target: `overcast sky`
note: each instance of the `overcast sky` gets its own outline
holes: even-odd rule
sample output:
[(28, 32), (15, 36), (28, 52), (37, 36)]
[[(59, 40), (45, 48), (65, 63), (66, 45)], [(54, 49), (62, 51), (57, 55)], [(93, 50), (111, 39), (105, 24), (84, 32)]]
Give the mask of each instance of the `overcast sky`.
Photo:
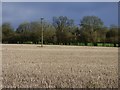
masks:
[(80, 23), (80, 19), (84, 18), (82, 17), (84, 16), (93, 15), (97, 16), (102, 19), (102, 20), (106, 26), (108, 26), (112, 24), (118, 24), (118, 3), (116, 2), (95, 2), (97, 3), (91, 2), (77, 2), (73, 3), (67, 2), (55, 2), (57, 3), (51, 2), (44, 2), (46, 3), (38, 2), (7, 2), (3, 2), (2, 5), (2, 16), (3, 22), (10, 22), (15, 28), (18, 27), (19, 24), (25, 21), (29, 21), (28, 22), (32, 21), (36, 21), (40, 20), (41, 17), (44, 17), (46, 21), (52, 22), (52, 17), (55, 16), (67, 16), (69, 18), (74, 19), (76, 25), (78, 25)]

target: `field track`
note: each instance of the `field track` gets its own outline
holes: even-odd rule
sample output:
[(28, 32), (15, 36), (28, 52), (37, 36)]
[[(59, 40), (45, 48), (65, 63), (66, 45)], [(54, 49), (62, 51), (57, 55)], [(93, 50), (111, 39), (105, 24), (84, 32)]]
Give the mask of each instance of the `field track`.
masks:
[(3, 44), (2, 47), (2, 63), (3, 87), (20, 87), (25, 88), (29, 87), (40, 88), (82, 88), (90, 87), (89, 88), (93, 87), (100, 88), (112, 87), (117, 88), (118, 86), (118, 71), (117, 73), (118, 67), (118, 48), (112, 47), (102, 47), (72, 46), (67, 46), (49, 45), (45, 45), (43, 48), (38, 45), (30, 45), (24, 44), (26, 45), (20, 44), (22, 45), (13, 44), (9, 45), (7, 44)]

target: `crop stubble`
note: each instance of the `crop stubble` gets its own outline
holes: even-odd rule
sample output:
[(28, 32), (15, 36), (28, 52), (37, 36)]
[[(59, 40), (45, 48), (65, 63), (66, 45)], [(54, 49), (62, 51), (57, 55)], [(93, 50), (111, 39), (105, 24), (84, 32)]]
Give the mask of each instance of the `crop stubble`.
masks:
[(107, 87), (112, 88), (117, 88), (118, 86), (118, 48), (110, 47), (96, 47), (76, 46), (61, 46), (53, 45), (55, 46), (50, 45), (46, 45), (42, 48), (37, 45), (10, 45), (4, 44), (2, 47), (2, 71), (3, 79), (2, 84), (3, 82), (3, 87), (14, 88), (12, 87), (29, 88), (79, 88), (84, 88), (88, 87), (90, 88), (94, 87), (99, 88), (105, 88)]

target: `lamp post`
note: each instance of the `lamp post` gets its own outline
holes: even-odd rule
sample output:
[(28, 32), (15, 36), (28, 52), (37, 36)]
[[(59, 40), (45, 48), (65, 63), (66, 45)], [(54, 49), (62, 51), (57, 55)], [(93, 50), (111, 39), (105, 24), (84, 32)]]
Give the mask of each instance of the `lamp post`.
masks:
[(43, 47), (43, 22), (42, 22), (44, 18), (41, 18), (41, 30), (42, 28), (41, 35), (41, 47)]

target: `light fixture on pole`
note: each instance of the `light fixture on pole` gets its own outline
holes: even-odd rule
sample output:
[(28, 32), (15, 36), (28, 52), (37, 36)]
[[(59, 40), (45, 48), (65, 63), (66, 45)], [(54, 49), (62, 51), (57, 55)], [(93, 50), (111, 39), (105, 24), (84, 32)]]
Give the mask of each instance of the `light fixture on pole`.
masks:
[(42, 22), (44, 18), (41, 18), (41, 30), (42, 28), (41, 35), (41, 47), (43, 47), (43, 22)]

